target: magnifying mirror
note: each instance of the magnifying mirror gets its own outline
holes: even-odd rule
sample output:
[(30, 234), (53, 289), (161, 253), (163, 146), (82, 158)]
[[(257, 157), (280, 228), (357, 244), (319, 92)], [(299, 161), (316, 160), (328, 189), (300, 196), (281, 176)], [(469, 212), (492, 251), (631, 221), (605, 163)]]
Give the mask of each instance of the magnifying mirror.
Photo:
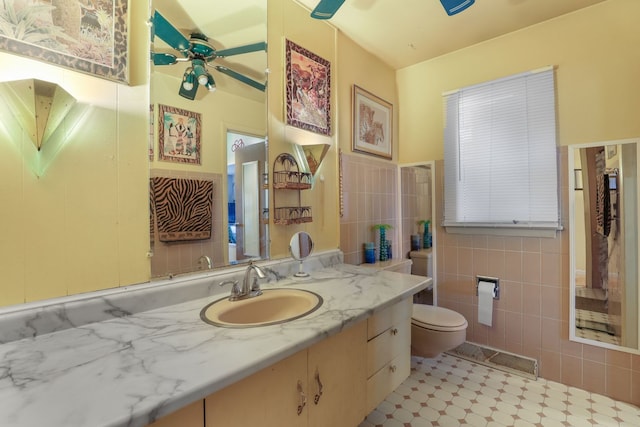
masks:
[(304, 271), (303, 264), (304, 259), (311, 255), (313, 248), (313, 242), (310, 235), (305, 232), (297, 232), (291, 237), (289, 249), (293, 258), (299, 261), (299, 271), (293, 275), (296, 277), (309, 277), (308, 273)]

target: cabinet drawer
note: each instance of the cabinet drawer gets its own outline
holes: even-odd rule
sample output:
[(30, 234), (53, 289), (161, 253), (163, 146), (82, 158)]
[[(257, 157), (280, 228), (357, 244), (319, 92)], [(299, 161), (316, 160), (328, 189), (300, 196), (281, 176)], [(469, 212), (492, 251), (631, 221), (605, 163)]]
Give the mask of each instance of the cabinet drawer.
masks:
[(371, 376), (381, 369), (386, 364), (400, 354), (410, 349), (410, 342), (411, 338), (410, 331), (410, 319), (405, 319), (396, 323), (388, 329), (371, 340), (367, 344), (367, 377)]
[(373, 376), (367, 380), (366, 413), (370, 413), (394, 390), (410, 375), (410, 353), (408, 348), (407, 351), (393, 359), (390, 363), (386, 365)]
[(391, 327), (394, 324), (399, 324), (401, 320), (410, 319), (412, 311), (412, 298), (408, 298), (387, 308), (368, 319), (367, 327), (369, 340), (375, 337)]

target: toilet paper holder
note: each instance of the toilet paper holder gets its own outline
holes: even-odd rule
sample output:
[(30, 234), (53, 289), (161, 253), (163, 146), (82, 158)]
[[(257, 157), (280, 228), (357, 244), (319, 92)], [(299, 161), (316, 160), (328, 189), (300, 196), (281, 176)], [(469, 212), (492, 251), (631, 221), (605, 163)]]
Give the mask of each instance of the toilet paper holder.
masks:
[(476, 276), (476, 296), (478, 296), (478, 291), (479, 283), (482, 282), (487, 282), (492, 283), (494, 284), (493, 295), (493, 299), (495, 300), (499, 300), (500, 295), (500, 291), (499, 280), (498, 278), (482, 276)]

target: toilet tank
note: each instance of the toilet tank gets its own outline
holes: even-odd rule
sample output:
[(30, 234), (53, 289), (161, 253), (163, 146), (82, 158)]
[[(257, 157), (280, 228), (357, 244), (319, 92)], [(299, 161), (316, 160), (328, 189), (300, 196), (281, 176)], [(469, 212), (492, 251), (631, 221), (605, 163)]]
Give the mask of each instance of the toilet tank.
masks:
[(397, 259), (392, 261), (382, 262), (378, 263), (376, 266), (381, 268), (384, 270), (402, 273), (407, 274), (411, 274), (412, 266), (411, 268), (412, 262), (410, 259)]
[(431, 277), (433, 277), (432, 252), (430, 248), (427, 250), (411, 251), (409, 256), (412, 261), (411, 274), (416, 275)]

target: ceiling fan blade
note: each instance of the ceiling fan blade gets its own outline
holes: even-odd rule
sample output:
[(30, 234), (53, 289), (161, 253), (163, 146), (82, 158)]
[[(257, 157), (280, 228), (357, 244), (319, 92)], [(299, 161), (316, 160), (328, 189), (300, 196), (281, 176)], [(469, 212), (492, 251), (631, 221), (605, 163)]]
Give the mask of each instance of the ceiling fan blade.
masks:
[(250, 78), (246, 76), (232, 70), (223, 66), (217, 65), (213, 67), (218, 71), (229, 76), (238, 80), (248, 85), (264, 92), (266, 89), (266, 85)]
[(177, 59), (175, 55), (167, 53), (158, 53), (152, 52), (151, 54), (154, 65), (171, 65), (176, 63)]
[(317, 19), (329, 19), (333, 17), (333, 16), (341, 6), (345, 0), (321, 0), (311, 14), (311, 17)]
[(466, 9), (470, 6), (474, 4), (475, 0), (440, 0), (448, 15), (451, 16), (461, 12)]
[(182, 52), (187, 51), (191, 45), (188, 38), (187, 38), (156, 10), (153, 17), (153, 34), (158, 37), (173, 48)]
[(267, 51), (267, 42), (259, 42), (255, 43), (237, 47), (226, 49), (216, 50), (216, 57), (224, 57), (254, 52), (259, 51)]

